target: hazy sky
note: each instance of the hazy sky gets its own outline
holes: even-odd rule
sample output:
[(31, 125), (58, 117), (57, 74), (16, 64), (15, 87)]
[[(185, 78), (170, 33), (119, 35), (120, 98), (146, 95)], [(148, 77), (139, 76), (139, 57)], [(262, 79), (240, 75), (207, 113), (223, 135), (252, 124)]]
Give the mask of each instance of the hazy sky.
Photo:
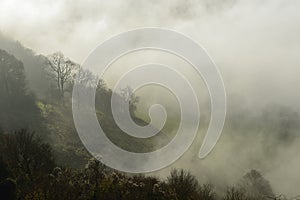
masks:
[[(137, 1), (131, 0), (127, 1), (113, 0), (109, 1), (87, 0), (80, 0), (76, 1), (68, 0), (30, 0), (26, 1), (10, 0), (0, 0), (0, 30), (16, 39), (21, 41), (27, 46), (41, 53), (48, 54), (54, 51), (61, 50), (74, 59), (80, 61), (98, 44), (112, 35), (134, 28), (146, 26), (154, 26), (165, 27), (177, 30), (185, 30), (186, 33), (194, 32), (194, 26), (200, 27), (202, 18), (209, 13), (218, 10), (230, 8), (233, 5), (232, 0), (222, 1), (218, 0), (210, 1), (203, 0), (197, 1), (192, 0), (186, 1), (170, 1), (147, 0)], [(190, 26), (186, 28), (181, 27), (188, 22), (193, 22)]]
[[(148, 26), (154, 26), (170, 28), (185, 33), (204, 45), (210, 52), (225, 55), (230, 58), (234, 52), (249, 51), (258, 46), (265, 46), (276, 47), (272, 50), (280, 51), (279, 47), (299, 48), (299, 38), (300, 2), (296, 0), (209, 0), (189, 0), (185, 1), (173, 0), (160, 1), (156, 0), (129, 0), (125, 1), (115, 0), (106, 1), (94, 0), (79, 0), (75, 1), (69, 0), (0, 0), (0, 30), (40, 53), (47, 54), (60, 50), (79, 62), (98, 44), (112, 35), (134, 28)], [(230, 51), (224, 54), (228, 47)]]
[(147, 26), (163, 27), (179, 31), (191, 37), (204, 46), (221, 70), (228, 90), (236, 88), (239, 92), (241, 87), (249, 94), (242, 98), (257, 106), (253, 98), (247, 98), (252, 95), (267, 102), (282, 103), (296, 106), (300, 109), (297, 92), (295, 92), (295, 86), (300, 84), (299, 74), (300, 56), (300, 0), (189, 0), (185, 1), (173, 0), (160, 1), (156, 0), (129, 0), (125, 1), (115, 0), (106, 1), (92, 0), (47, 0), (0, 0), (0, 30), (14, 39), (19, 40), (26, 46), (31, 48), (39, 53), (48, 54), (61, 50), (69, 57), (80, 63), (84, 60), (92, 49), (111, 36), (130, 29)]

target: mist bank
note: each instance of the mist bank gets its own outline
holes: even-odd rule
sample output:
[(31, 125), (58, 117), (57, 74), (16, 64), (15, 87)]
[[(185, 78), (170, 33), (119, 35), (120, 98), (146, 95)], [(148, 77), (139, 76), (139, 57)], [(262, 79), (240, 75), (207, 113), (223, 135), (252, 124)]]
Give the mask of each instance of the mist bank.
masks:
[[(81, 64), (87, 56), (90, 50), (111, 36), (118, 33), (143, 26), (153, 26), (173, 29), (189, 36), (204, 47), (219, 68), (224, 80), (228, 101), (227, 117), (223, 133), (213, 152), (205, 160), (198, 160), (197, 155), (210, 118), (210, 107), (208, 94), (201, 77), (197, 77), (186, 63), (168, 55), (164, 55), (137, 53), (121, 60), (113, 66), (104, 79), (110, 89), (124, 70), (146, 61), (162, 61), (183, 70), (197, 90), (203, 117), (199, 136), (190, 149), (178, 162), (168, 168), (156, 173), (162, 176), (172, 167), (181, 167), (192, 170), (202, 180), (209, 180), (222, 187), (224, 182), (234, 183), (251, 168), (259, 169), (270, 181), (276, 192), (292, 196), (298, 194), (300, 179), (297, 171), (300, 161), (297, 155), (299, 151), (299, 93), (297, 87), (300, 83), (299, 74), (300, 54), (299, 1), (287, 1), (283, 0), (265, 1), (252, 0), (204, 1), (188, 0), (190, 1), (131, 1), (127, 2), (113, 1), (108, 2), (80, 1), (73, 3), (66, 1), (54, 1), (48, 5), (32, 1), (20, 2), (19, 9), (13, 11), (7, 0), (1, 10), (0, 27), (3, 32), (33, 49), (46, 55), (60, 50)], [(19, 44), (8, 42), (12, 40), (0, 36), (0, 48), (10, 52), (23, 62), (30, 89), (37, 94), (41, 93), (46, 98), (48, 83), (42, 72), (43, 59), (29, 50), (20, 50)], [(145, 121), (149, 120), (148, 109), (151, 104), (159, 102), (166, 106), (170, 118), (165, 131), (172, 135), (176, 131), (178, 116), (178, 106), (172, 95), (162, 96), (166, 91), (156, 88), (144, 90), (136, 92), (140, 98), (137, 113)]]
[[(243, 89), (236, 85), (227, 84), (230, 82), (236, 82), (239, 77), (234, 80), (234, 76), (229, 79), (225, 76), (224, 78), (228, 99), (227, 117), (222, 135), (213, 152), (205, 159), (199, 160), (197, 156), (201, 143), (209, 122), (210, 114), (210, 106), (208, 94), (204, 84), (200, 77), (195, 76), (186, 64), (178, 60), (172, 61), (172, 57), (157, 55), (152, 53), (151, 56), (145, 57), (149, 60), (164, 60), (165, 63), (176, 64), (178, 68), (183, 68), (187, 71), (184, 72), (197, 87), (197, 94), (200, 100), (201, 113), (202, 115), (198, 137), (189, 150), (181, 159), (169, 167), (154, 174), (164, 177), (169, 171), (173, 167), (189, 169), (203, 182), (207, 181), (211, 182), (222, 190), (225, 185), (229, 185), (237, 183), (242, 176), (251, 169), (257, 169), (270, 181), (276, 193), (282, 193), (292, 196), (298, 193), (299, 176), (295, 176), (300, 162), (297, 156), (297, 152), (299, 152), (299, 128), (300, 120), (296, 105), (287, 103), (279, 104), (274, 101), (267, 101), (259, 95), (252, 95), (248, 97), (248, 93), (249, 89)], [(168, 118), (164, 132), (170, 136), (169, 141), (175, 135), (178, 124), (179, 109), (178, 104), (171, 93), (167, 94), (165, 88), (153, 88), (143, 88), (135, 93), (140, 97), (141, 101), (138, 105), (137, 115), (147, 121), (149, 106), (155, 103), (160, 103), (167, 108)], [(128, 71), (131, 59), (130, 56), (128, 60), (121, 60), (115, 64), (114, 69), (105, 76), (108, 85), (113, 85), (119, 74), (121, 74), (122, 70), (117, 73), (113, 71), (123, 66)], [(37, 80), (36, 74), (31, 76), (25, 78), (29, 82)], [(280, 91), (271, 95), (275, 99), (280, 97)], [(43, 85), (45, 81), (52, 81), (49, 79), (39, 81), (37, 85)], [(35, 88), (29, 84), (28, 89), (35, 93)], [(142, 59), (142, 57), (136, 56), (140, 59), (133, 63), (138, 64)], [(44, 70), (43, 66), (35, 65), (32, 70), (40, 67)], [(248, 85), (249, 87), (255, 88), (255, 82)], [(72, 129), (75, 130), (72, 124), (68, 124)], [(42, 98), (47, 101), (47, 95)], [(100, 95), (97, 100), (102, 101)], [(64, 117), (71, 117), (71, 115), (66, 115)]]

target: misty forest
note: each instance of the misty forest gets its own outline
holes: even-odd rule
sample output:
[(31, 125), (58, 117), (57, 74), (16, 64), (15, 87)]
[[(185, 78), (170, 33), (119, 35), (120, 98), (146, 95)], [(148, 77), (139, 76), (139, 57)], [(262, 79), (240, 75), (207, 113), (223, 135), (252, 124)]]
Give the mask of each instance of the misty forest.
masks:
[[(227, 114), (223, 132), (217, 144), (207, 158), (199, 159), (197, 155), (210, 119), (208, 94), (203, 95), (200, 129), (196, 139), (186, 153), (170, 166), (155, 172), (137, 174), (121, 172), (107, 166), (99, 159), (94, 158), (85, 148), (75, 128), (72, 111), (72, 92), (76, 76), (80, 70), (80, 64), (99, 37), (90, 33), (78, 33), (94, 23), (94, 16), (101, 17), (94, 8), (98, 6), (59, 4), (64, 11), (62, 15), (59, 9), (55, 11), (58, 16), (65, 17), (65, 21), (56, 20), (55, 16), (42, 18), (49, 24), (44, 25), (31, 19), (39, 18), (33, 14), (24, 21), (19, 18), (6, 19), (0, 7), (0, 199), (48, 200), (144, 200), (300, 200), (300, 122), (298, 93), (299, 77), (299, 23), (293, 22), (300, 19), (299, 12), (291, 5), (278, 0), (266, 3), (259, 9), (258, 2), (245, 5), (239, 1), (213, 1), (205, 4), (190, 0), (160, 6), (167, 7), (164, 11), (151, 1), (142, 3), (131, 1), (127, 4), (120, 3), (124, 10), (105, 3), (108, 14), (109, 25), (103, 26), (112, 30), (111, 26), (120, 23), (120, 29), (108, 31), (101, 41), (110, 34), (133, 28), (139, 24), (156, 25), (173, 27), (190, 31), (197, 38), (197, 30), (192, 23), (198, 21), (204, 28), (199, 37), (218, 64), (223, 75), (227, 94)], [(112, 87), (115, 80), (115, 72), (108, 72), (106, 79), (101, 79), (96, 83), (95, 104), (97, 117), (108, 138), (116, 145), (131, 152), (148, 152), (164, 146), (171, 141), (178, 127), (179, 115), (178, 104), (171, 95), (163, 99), (159, 98), (164, 92), (162, 88), (133, 92), (130, 87), (125, 87), (116, 95), (120, 99), (129, 102), (129, 111), (134, 123), (144, 126), (149, 123), (148, 106), (158, 102), (166, 107), (168, 118), (164, 128), (154, 137), (143, 139), (132, 137), (124, 133), (115, 122), (111, 107)], [(116, 68), (126, 66), (134, 59), (129, 54), (129, 59), (124, 59), (115, 64)], [(137, 16), (153, 9), (150, 20)], [(151, 52), (145, 60), (159, 57), (155, 53)], [(81, 71), (85, 78), (93, 75), (88, 71)], [(205, 90), (205, 84), (196, 82), (199, 86), (199, 91)], [(13, 29), (8, 24), (19, 23), (19, 28)], [(35, 24), (46, 31), (36, 31)], [(247, 9), (258, 10), (257, 16)], [(27, 29), (25, 22), (34, 24)], [(90, 13), (81, 13), (79, 7)], [(197, 14), (197, 9), (201, 10), (202, 14)], [(103, 31), (102, 26), (95, 29)], [(78, 44), (81, 39), (85, 45)], [(284, 28), (278, 28), (279, 22)], [(199, 8), (197, 4), (206, 6)], [(186, 66), (178, 61), (178, 65)], [(213, 32), (212, 39), (209, 30)]]

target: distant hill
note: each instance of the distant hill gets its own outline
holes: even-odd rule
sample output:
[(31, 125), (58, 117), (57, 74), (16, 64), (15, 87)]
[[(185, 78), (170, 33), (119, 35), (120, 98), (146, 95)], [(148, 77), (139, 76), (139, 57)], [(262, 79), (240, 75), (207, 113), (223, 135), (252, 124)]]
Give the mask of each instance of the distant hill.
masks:
[(10, 131), (11, 130), (23, 128), (34, 129), (39, 129), (41, 122), (41, 118), (39, 110), (35, 102), (35, 98), (32, 94), (28, 89), (26, 85), (26, 80), (23, 63), (10, 54), (5, 51), (0, 49), (0, 114), (0, 126), (2, 130)]
[(23, 63), (25, 72), (26, 79), (31, 90), (37, 95), (41, 97), (46, 95), (47, 93), (47, 88), (48, 88), (50, 83), (49, 83), (48, 79), (44, 70), (45, 65), (46, 57), (42, 55), (38, 55), (33, 51), (23, 46), (20, 42), (16, 41), (15, 41), (4, 35), (0, 32), (0, 49), (2, 49), (11, 54), (12, 54)]

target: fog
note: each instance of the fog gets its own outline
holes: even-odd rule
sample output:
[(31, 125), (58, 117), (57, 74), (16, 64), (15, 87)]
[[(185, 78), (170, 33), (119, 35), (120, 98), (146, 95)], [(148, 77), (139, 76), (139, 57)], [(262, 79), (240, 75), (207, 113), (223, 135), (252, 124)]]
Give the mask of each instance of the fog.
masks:
[[(259, 101), (271, 102), (295, 106), (299, 109), (295, 95), (294, 86), (298, 84), (297, 72), (299, 52), (299, 2), (278, 0), (268, 1), (236, 1), (232, 0), (222, 1), (189, 0), (184, 2), (178, 1), (128, 1), (124, 2), (118, 1), (79, 1), (75, 2), (54, 0), (50, 2), (33, 0), (27, 1), (18, 1), (2, 0), (0, 10), (0, 30), (5, 34), (21, 42), (26, 46), (40, 53), (47, 55), (60, 49), (69, 57), (80, 63), (87, 57), (92, 49), (111, 36), (126, 30), (148, 26), (163, 27), (175, 30), (190, 36), (204, 47), (219, 67), (225, 79), (228, 90), (244, 88), (248, 93), (246, 102), (257, 105), (251, 96), (256, 96)], [(272, 94), (277, 94), (276, 99)]]
[[(202, 93), (204, 86), (203, 82), (193, 75), (192, 71), (185, 71), (199, 91), (198, 96), (201, 102), (200, 106), (204, 112), (204, 120), (197, 140), (183, 157), (171, 167), (185, 167), (198, 175), (201, 181), (210, 181), (219, 185), (223, 183), (234, 183), (251, 168), (259, 169), (271, 183), (276, 193), (282, 193), (293, 196), (299, 193), (300, 178), (299, 173), (300, 159), (298, 155), (300, 148), (299, 126), (300, 118), (298, 114), (300, 110), (298, 86), (300, 82), (299, 74), (300, 56), (300, 1), (292, 0), (267, 0), (263, 1), (255, 0), (216, 0), (160, 1), (156, 0), (128, 1), (105, 1), (81, 0), (76, 2), (69, 0), (61, 1), (57, 0), (49, 1), (30, 0), (26, 1), (8, 0), (0, 0), (0, 31), (39, 53), (47, 55), (56, 51), (60, 50), (80, 64), (95, 47), (113, 35), (132, 29), (140, 27), (161, 27), (178, 31), (192, 38), (204, 47), (219, 68), (224, 80), (228, 101), (228, 113), (223, 134), (212, 153), (205, 160), (198, 160), (197, 156), (201, 142), (206, 130), (209, 113), (209, 103), (206, 92)], [(146, 52), (145, 54), (137, 53), (116, 63), (106, 77), (108, 85), (112, 85), (123, 70), (146, 60), (164, 61), (180, 68), (188, 68), (187, 64), (167, 55)], [(148, 96), (146, 92), (140, 91), (141, 103), (139, 107), (139, 115), (146, 118), (144, 108), (153, 102), (163, 101), (166, 105), (169, 99), (160, 99), (160, 94)], [(163, 176), (168, 172), (169, 168), (156, 173)], [(176, 109), (169, 105), (169, 111), (176, 115)]]

